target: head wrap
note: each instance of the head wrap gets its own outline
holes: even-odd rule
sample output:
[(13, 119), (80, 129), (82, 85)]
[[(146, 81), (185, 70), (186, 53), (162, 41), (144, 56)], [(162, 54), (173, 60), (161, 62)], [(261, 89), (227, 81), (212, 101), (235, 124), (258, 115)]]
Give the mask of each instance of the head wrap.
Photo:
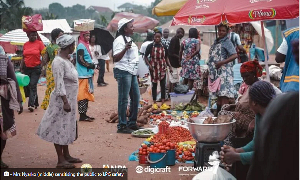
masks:
[(1, 45), (0, 48), (0, 55), (5, 55), (5, 51)]
[(70, 35), (65, 34), (57, 38), (56, 43), (60, 48), (65, 48), (75, 42), (75, 41), (74, 37)]
[(245, 62), (241, 65), (240, 70), (241, 73), (250, 72), (254, 72), (257, 77), (261, 77), (262, 75), (262, 69), (263, 69), (261, 65), (257, 62), (259, 61), (253, 60), (255, 61), (249, 61)]
[(79, 41), (78, 39), (78, 44), (82, 43), (86, 48), (90, 55), (91, 58), (92, 56), (92, 54), (89, 47), (89, 41), (86, 41), (84, 37), (85, 34), (90, 34), (90, 32), (88, 31), (82, 31), (81, 33), (80, 31)]
[(250, 99), (256, 102), (261, 105), (266, 106), (268, 105), (273, 98), (275, 98), (276, 94), (276, 93), (273, 87), (269, 82), (263, 81), (257, 81), (250, 87), (249, 92)]

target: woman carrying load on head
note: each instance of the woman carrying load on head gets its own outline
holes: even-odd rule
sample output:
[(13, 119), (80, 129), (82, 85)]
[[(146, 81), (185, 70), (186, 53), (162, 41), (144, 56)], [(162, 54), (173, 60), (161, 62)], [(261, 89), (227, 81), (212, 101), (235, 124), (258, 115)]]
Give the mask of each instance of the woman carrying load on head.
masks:
[(92, 121), (96, 118), (90, 117), (85, 113), (87, 113), (88, 105), (88, 101), (90, 101), (94, 102), (94, 97), (93, 92), (94, 94), (93, 77), (94, 73), (95, 65), (92, 60), (92, 55), (89, 47), (90, 33), (89, 31), (83, 31), (85, 32), (80, 32), (80, 36), (79, 36), (77, 49), (76, 66), (78, 73), (79, 82), (78, 103), (78, 109), (80, 116), (79, 122), (80, 121)]

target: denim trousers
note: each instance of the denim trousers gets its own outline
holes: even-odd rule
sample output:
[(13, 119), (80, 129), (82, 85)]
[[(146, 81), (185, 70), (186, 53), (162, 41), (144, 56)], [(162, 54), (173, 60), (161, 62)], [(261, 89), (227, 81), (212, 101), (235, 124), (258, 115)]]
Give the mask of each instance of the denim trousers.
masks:
[(31, 106), (31, 107), (38, 106), (39, 106), (38, 99), (37, 90), (37, 86), (41, 73), (41, 66), (39, 65), (35, 67), (25, 67), (24, 70), (24, 74), (29, 76), (30, 80), (30, 82), (28, 86), (27, 87), (29, 91), (29, 96), (28, 107)]
[(104, 83), (104, 79), (105, 67), (105, 60), (101, 59), (98, 59), (99, 73), (98, 77), (97, 82), (98, 85), (102, 83)]
[[(118, 85), (118, 111), (119, 121), (117, 126), (118, 128), (119, 129), (126, 126), (131, 127), (129, 126), (134, 126), (136, 125), (140, 95), (137, 77), (136, 75), (133, 75), (126, 71), (120, 70), (121, 69), (114, 68), (114, 76), (117, 81)], [(126, 113), (128, 102), (128, 98), (129, 96), (131, 100), (130, 103), (130, 111), (129, 120), (127, 123)]]

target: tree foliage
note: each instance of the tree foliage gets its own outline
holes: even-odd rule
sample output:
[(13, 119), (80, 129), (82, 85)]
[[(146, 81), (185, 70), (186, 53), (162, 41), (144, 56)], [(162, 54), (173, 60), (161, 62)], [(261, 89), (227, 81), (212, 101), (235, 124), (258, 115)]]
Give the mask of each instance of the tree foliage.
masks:
[(0, 15), (0, 29), (3, 29), (8, 31), (22, 28), (22, 16), (27, 15), (32, 15), (33, 13), (33, 9), (29, 7), (25, 7), (24, 1), (22, 0), (9, 0), (3, 1), (5, 0), (0, 0), (0, 10), (1, 8)]

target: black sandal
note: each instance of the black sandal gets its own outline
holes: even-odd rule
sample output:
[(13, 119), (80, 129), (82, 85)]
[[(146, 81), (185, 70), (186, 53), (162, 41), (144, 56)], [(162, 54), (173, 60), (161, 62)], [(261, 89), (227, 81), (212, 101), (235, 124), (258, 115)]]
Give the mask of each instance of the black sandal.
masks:
[(91, 120), (95, 120), (95, 118), (94, 117), (90, 117), (86, 115), (86, 117), (90, 119)]

